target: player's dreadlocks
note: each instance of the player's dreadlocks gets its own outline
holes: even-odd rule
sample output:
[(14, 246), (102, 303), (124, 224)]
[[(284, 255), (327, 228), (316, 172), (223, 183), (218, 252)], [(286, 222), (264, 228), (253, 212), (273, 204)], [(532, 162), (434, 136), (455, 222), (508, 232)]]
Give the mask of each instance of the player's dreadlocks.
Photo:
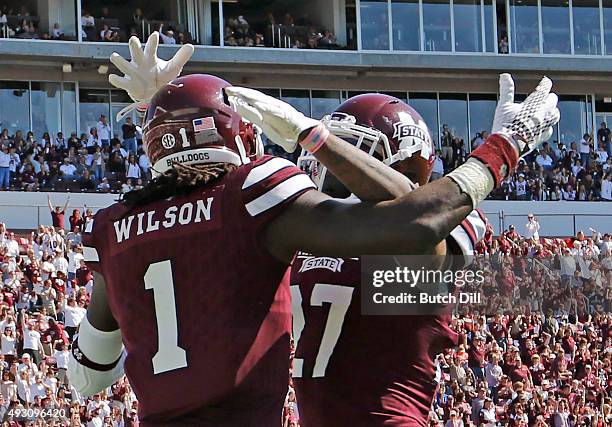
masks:
[(211, 163), (191, 166), (178, 163), (175, 163), (173, 167), (151, 181), (146, 186), (140, 190), (134, 190), (126, 193), (121, 201), (130, 209), (147, 204), (154, 201), (176, 196), (186, 195), (198, 187), (202, 187), (221, 178), (226, 174), (235, 170), (238, 167), (229, 163)]

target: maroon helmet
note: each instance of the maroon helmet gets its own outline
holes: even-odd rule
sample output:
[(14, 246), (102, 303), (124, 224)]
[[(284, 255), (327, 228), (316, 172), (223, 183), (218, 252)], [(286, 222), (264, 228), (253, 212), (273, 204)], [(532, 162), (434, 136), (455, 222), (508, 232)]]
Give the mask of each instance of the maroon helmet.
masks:
[(205, 163), (230, 163), (238, 166), (250, 162), (252, 158), (263, 155), (263, 147), (255, 129), (252, 124), (245, 121), (225, 102), (224, 89), (231, 84), (215, 76), (200, 74), (192, 74), (175, 79), (158, 91), (152, 99), (147, 110), (143, 132), (143, 147), (150, 160), (155, 174), (160, 174), (169, 169), (176, 163), (189, 165)]
[[(323, 122), (333, 134), (351, 143), (411, 178), (413, 182), (423, 185), (427, 183), (432, 172), (435, 151), (429, 130), (419, 113), (399, 99), (388, 95), (371, 93), (352, 97), (339, 106), (332, 114), (324, 118)], [(312, 163), (314, 157), (304, 151), (297, 163), (310, 173), (315, 182), (322, 190), (326, 169), (316, 162)]]

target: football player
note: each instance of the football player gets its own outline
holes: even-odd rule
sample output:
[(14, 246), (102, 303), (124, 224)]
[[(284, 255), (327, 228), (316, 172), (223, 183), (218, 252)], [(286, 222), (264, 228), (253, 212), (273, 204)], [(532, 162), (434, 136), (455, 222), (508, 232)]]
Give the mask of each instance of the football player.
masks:
[[(418, 316), (361, 316), (361, 267), (359, 258), (334, 257), (328, 252), (314, 256), (301, 251), (292, 264), (291, 290), (293, 310), (293, 331), (296, 347), (293, 372), (302, 421), (305, 426), (425, 426), (436, 387), (434, 357), (445, 348), (455, 344), (456, 335), (450, 328), (450, 307), (436, 315)], [(439, 188), (436, 183), (427, 185), (431, 173), (434, 149), (427, 127), (419, 114), (399, 99), (380, 94), (364, 94), (348, 100), (323, 122), (331, 133), (348, 141), (406, 175), (421, 186), (413, 194), (431, 189), (433, 196)], [(237, 96), (237, 110), (279, 140), (280, 117), (291, 123), (291, 118), (276, 100), (267, 99), (249, 89), (229, 88), (229, 92)], [(531, 102), (549, 102), (551, 107), (550, 121), (537, 119), (547, 125), (554, 123), (558, 114), (555, 110), (556, 96), (546, 93), (549, 82), (545, 78), (524, 107), (514, 103), (514, 83), (509, 75), (500, 76), (500, 102), (497, 108), (493, 129), (496, 134), (503, 134), (504, 123), (512, 123)], [(391, 190), (363, 192), (331, 174), (316, 154), (312, 155), (303, 151), (298, 164), (310, 173), (319, 190), (336, 197), (346, 197), (352, 192), (357, 198), (381, 205)], [(458, 254), (466, 261), (473, 254), (475, 244), (483, 237), (486, 230), (486, 220), (479, 210), (475, 210), (446, 238), (447, 245), (418, 249), (414, 253)], [(486, 163), (489, 149), (501, 153), (508, 147), (488, 139), (486, 150), (476, 151), (464, 169), (474, 184), (480, 180), (479, 173), (467, 172), (467, 168)], [(515, 165), (501, 161), (494, 185), (499, 185), (499, 178)], [(467, 192), (471, 192), (463, 179), (451, 173), (449, 178)], [(371, 232), (376, 233), (382, 228), (378, 222)], [(472, 197), (472, 206), (477, 206), (480, 198)], [(413, 236), (406, 233), (405, 238), (409, 241)]]
[[(379, 204), (345, 203), (318, 192), (310, 179), (294, 165), (282, 159), (262, 155), (255, 128), (234, 112), (227, 102), (246, 103), (239, 91), (231, 91), (231, 85), (213, 76), (193, 75), (167, 81), (164, 63), (157, 60), (154, 38), (143, 54), (136, 42), (131, 42), (132, 62), (113, 60), (126, 75), (119, 82), (138, 104), (148, 104), (143, 131), (143, 143), (157, 177), (143, 189), (126, 195), (125, 200), (97, 213), (84, 234), (85, 256), (96, 276), (91, 302), (74, 343), (69, 364), (70, 380), (82, 394), (93, 394), (110, 385), (125, 370), (139, 400), (139, 411), (143, 425), (265, 426), (278, 424), (287, 385), (291, 319), (287, 268), (298, 247), (313, 253), (336, 253), (342, 255), (429, 250), (468, 214), (475, 198), (485, 191), (494, 178), (479, 170), (491, 181), (481, 182), (478, 191), (463, 190), (452, 181), (429, 192), (406, 193), (405, 177), (353, 146), (332, 135), (318, 122), (265, 98), (273, 113), (263, 129), (291, 151), (299, 142), (357, 195), (392, 188), (391, 202)], [(548, 117), (556, 107), (539, 103), (527, 119)], [(529, 128), (537, 141), (548, 128), (535, 124)], [(158, 88), (151, 100), (140, 96), (149, 85)], [(372, 234), (371, 225), (377, 217), (384, 226)], [(508, 169), (514, 168), (519, 155), (510, 155)], [(414, 236), (414, 240), (392, 238), (397, 233)], [(490, 149), (491, 162), (501, 156)], [(514, 138), (502, 141), (512, 148)], [(503, 144), (492, 139), (488, 146)]]
[[(303, 426), (379, 425), (422, 426), (426, 424), (436, 385), (434, 381), (434, 356), (456, 343), (456, 333), (449, 328), (451, 305), (445, 307), (441, 314), (402, 316), (365, 316), (361, 314), (361, 266), (359, 258), (331, 258), (298, 253), (292, 265), (291, 288), (296, 349), (293, 372)], [(332, 114), (322, 120), (332, 133), (348, 141), (404, 174), (420, 186), (426, 185), (430, 178), (435, 150), (427, 127), (419, 113), (397, 98), (382, 94), (363, 94), (347, 100)], [(443, 263), (449, 268), (462, 267), (473, 254), (475, 243), (483, 237), (486, 229), (486, 219), (480, 210), (474, 210), (435, 250), (436, 255), (457, 254), (446, 261), (457, 261), (454, 266), (449, 262)], [(303, 152), (297, 165), (308, 171), (320, 190), (336, 197), (347, 195), (347, 189), (311, 155)], [(426, 259), (417, 259), (419, 265)]]

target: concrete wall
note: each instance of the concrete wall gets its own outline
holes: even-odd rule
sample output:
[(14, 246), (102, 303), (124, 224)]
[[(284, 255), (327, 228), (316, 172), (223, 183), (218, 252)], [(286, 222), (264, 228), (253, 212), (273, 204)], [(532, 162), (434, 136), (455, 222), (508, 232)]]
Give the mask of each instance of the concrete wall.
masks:
[[(516, 225), (518, 233), (523, 233), (528, 213), (534, 213), (539, 220), (542, 227), (541, 236), (573, 236), (578, 230), (582, 230), (589, 234), (588, 228), (592, 227), (603, 233), (612, 233), (612, 203), (602, 202), (550, 202), (486, 201), (480, 206), (487, 215), (497, 234), (511, 224)], [(1, 192), (0, 197), (0, 221), (5, 222), (10, 229), (34, 229), (39, 223), (51, 224), (51, 219), (47, 205), (47, 193), (35, 193)], [(68, 227), (68, 217), (74, 208), (82, 209), (85, 205), (95, 210), (109, 206), (119, 197), (115, 194), (51, 193), (52, 203), (62, 206), (70, 195), (70, 201), (65, 220)]]
[(612, 202), (569, 202), (565, 201), (555, 202), (497, 201), (486, 201), (480, 206), (487, 215), (497, 234), (503, 229), (507, 229), (510, 224), (514, 224), (519, 233), (524, 233), (528, 214), (533, 213), (539, 220), (541, 227), (540, 236), (573, 236), (577, 231), (581, 230), (590, 235), (589, 226), (603, 233), (612, 233)]
[[(26, 229), (34, 229), (39, 224), (51, 224), (51, 217), (47, 203), (47, 193), (0, 192), (0, 221), (6, 223), (8, 228), (21, 230)], [(69, 205), (66, 211), (65, 220), (65, 228), (69, 228), (68, 218), (71, 214), (73, 209), (77, 208), (82, 210), (84, 206), (91, 208), (95, 211), (110, 205), (118, 198), (118, 194), (92, 194), (70, 193), (50, 193), (52, 202), (54, 206), (58, 205), (63, 207), (68, 197), (70, 197)]]

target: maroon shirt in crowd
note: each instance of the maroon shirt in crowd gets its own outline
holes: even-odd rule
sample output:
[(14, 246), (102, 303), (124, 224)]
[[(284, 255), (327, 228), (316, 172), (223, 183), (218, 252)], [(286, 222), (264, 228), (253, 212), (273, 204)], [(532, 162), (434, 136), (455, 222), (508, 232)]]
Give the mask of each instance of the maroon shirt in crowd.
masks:
[(54, 210), (52, 212), (51, 210), (52, 223), (53, 227), (58, 228), (63, 228), (64, 226), (64, 221), (65, 211), (62, 211), (58, 212)]

